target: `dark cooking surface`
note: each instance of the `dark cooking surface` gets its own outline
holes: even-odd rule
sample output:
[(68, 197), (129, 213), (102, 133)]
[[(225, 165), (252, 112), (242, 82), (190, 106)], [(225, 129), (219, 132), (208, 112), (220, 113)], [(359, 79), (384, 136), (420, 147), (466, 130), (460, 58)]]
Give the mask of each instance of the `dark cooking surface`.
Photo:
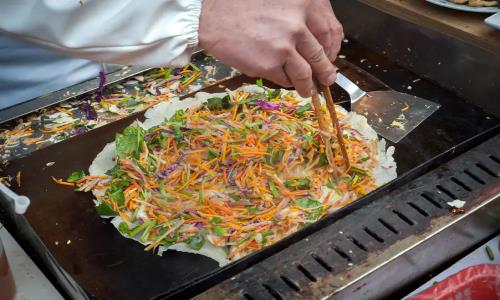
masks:
[[(138, 116), (133, 116), (55, 145), (35, 152), (30, 156), (13, 161), (5, 172), (14, 176), (18, 170), (22, 170), (22, 187), (14, 190), (31, 198), (32, 204), (25, 216), (43, 242), (62, 267), (74, 278), (79, 285), (91, 295), (103, 299), (145, 299), (178, 287), (201, 276), (206, 275), (218, 268), (215, 262), (202, 256), (169, 251), (161, 257), (144, 251), (142, 246), (136, 242), (122, 237), (109, 222), (98, 217), (94, 209), (90, 194), (79, 193), (53, 183), (49, 176), (65, 178), (72, 170), (86, 169), (105, 144), (113, 140), (114, 134), (132, 122)], [(396, 90), (404, 91), (443, 104), (438, 111), (398, 144), (395, 157), (398, 164), (398, 175), (406, 172), (463, 142), (498, 125), (499, 121), (426, 81), (411, 82), (418, 77), (391, 64), (382, 57), (370, 54), (350, 42), (343, 51), (349, 60), (361, 66)], [(238, 78), (225, 85), (230, 88), (238, 86), (245, 78)], [(357, 72), (350, 67), (343, 70), (352, 80)], [(51, 168), (45, 165), (49, 162), (56, 162)], [(413, 86), (411, 91), (405, 90), (408, 85)], [(361, 85), (365, 88), (371, 85)]]

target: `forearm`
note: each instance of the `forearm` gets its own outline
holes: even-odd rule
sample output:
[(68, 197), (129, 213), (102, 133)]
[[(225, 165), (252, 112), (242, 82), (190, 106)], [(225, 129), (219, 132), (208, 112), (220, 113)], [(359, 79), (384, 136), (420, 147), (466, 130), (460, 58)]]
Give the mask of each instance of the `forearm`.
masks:
[(27, 41), (73, 56), (110, 63), (153, 66), (168, 65), (177, 66), (187, 63), (192, 52), (198, 44), (198, 26), (202, 0), (151, 0), (147, 1), (127, 0), (83, 0), (83, 6), (78, 1), (42, 0), (3, 0), (0, 4), (0, 32)]

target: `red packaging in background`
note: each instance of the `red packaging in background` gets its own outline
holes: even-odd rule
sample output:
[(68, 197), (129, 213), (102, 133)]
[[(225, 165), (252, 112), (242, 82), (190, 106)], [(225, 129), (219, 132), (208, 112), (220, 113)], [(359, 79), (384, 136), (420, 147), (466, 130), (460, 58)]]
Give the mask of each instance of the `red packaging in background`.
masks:
[(481, 264), (466, 268), (461, 271), (430, 287), (417, 295), (410, 298), (412, 300), (446, 300), (450, 299), (475, 300), (496, 300), (500, 299), (500, 265), (494, 264)]

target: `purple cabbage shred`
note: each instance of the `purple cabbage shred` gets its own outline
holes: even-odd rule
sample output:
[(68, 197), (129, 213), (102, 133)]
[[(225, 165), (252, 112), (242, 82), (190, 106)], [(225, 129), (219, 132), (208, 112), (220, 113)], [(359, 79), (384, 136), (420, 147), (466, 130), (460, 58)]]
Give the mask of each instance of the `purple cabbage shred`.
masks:
[(154, 133), (149, 133), (147, 134), (146, 134), (144, 138), (146, 139), (144, 140), (151, 141), (154, 135)]
[(282, 107), (280, 106), (282, 105), (278, 104), (271, 103), (262, 99), (256, 99), (258, 100), (254, 100), (253, 103), (260, 106), (261, 107), (266, 110), (278, 110)]
[(198, 222), (194, 223), (194, 226), (197, 228), (201, 228), (205, 225), (204, 224), (203, 222)]
[(245, 188), (240, 189), (240, 193), (244, 195), (246, 197), (248, 197), (249, 190), (247, 186), (243, 187)]
[(83, 103), (82, 108), (84, 110), (84, 114), (85, 114), (87, 120), (96, 120), (97, 118), (97, 114), (94, 108), (88, 103)]
[(174, 164), (166, 168), (160, 173), (160, 177), (163, 178), (167, 177), (168, 176), (176, 170), (177, 170), (178, 166), (177, 164)]
[(88, 131), (87, 130), (85, 127), (79, 127), (77, 128), (73, 131), (74, 136), (75, 135), (80, 135)]
[(162, 129), (161, 132), (163, 132), (174, 135), (176, 133), (172, 130), (168, 129)]
[(104, 87), (106, 83), (106, 74), (103, 66), (101, 64), (101, 68), (99, 72), (99, 85), (97, 91), (97, 93), (95, 99), (98, 103), (102, 100), (103, 93), (104, 91)]

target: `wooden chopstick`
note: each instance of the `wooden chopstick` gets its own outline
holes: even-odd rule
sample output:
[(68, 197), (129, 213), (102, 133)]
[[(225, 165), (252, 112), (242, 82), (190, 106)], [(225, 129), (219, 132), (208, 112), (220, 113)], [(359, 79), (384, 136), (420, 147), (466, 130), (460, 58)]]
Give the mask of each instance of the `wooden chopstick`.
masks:
[(344, 142), (342, 129), (340, 126), (335, 106), (331, 92), (329, 86), (320, 85), (326, 101), (327, 108), (329, 112), (332, 122), (333, 126), (335, 129), (337, 135), (337, 139), (340, 147), (346, 169), (346, 174), (351, 168), (351, 166)]
[(319, 95), (316, 87), (314, 85), (312, 93), (312, 104), (316, 118), (317, 118), (321, 136), (325, 145), (325, 151), (328, 163), (332, 169), (337, 170), (339, 169), (336, 167), (331, 145), (330, 136), (328, 132), (328, 127), (322, 111), (321, 103)]

